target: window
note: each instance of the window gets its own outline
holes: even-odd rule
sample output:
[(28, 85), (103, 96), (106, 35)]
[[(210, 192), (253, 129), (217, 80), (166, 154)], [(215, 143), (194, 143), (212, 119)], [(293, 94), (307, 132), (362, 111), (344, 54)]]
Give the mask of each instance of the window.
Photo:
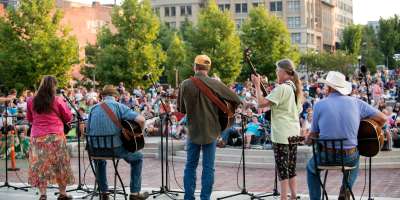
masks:
[(236, 13), (240, 13), (241, 11), (241, 4), (235, 4), (235, 11)]
[(273, 1), (271, 2), (270, 3), (270, 11), (282, 11), (282, 1)]
[(235, 4), (235, 12), (238, 13), (247, 13), (248, 9), (247, 8), (247, 3), (244, 3), (240, 4)]
[(229, 11), (230, 9), (230, 4), (219, 4), (218, 6), (221, 11)]
[(176, 22), (166, 22), (166, 25), (170, 28), (176, 28)]
[(242, 6), (242, 11), (243, 13), (247, 13), (247, 3), (243, 3)]
[(158, 16), (160, 16), (160, 8), (159, 7), (155, 7), (154, 9), (153, 7), (153, 12)]
[(300, 1), (298, 0), (291, 0), (293, 1), (288, 1), (288, 10), (291, 12), (299, 12), (300, 10)]
[(252, 6), (254, 7), (258, 7), (259, 5), (259, 3), (253, 3)]
[(175, 7), (171, 7), (171, 16), (176, 16), (176, 11)]
[(170, 17), (170, 8), (169, 7), (165, 7), (164, 10), (164, 16), (168, 17), (169, 15)]
[(181, 16), (185, 16), (186, 14), (186, 6), (180, 6), (180, 12)]
[(288, 28), (299, 28), (300, 26), (300, 17), (288, 17), (288, 19), (287, 24)]
[(190, 15), (188, 16), (192, 15), (192, 13), (191, 6), (180, 6), (180, 12), (181, 16), (186, 16)]
[(291, 43), (294, 44), (300, 44), (301, 42), (301, 33), (291, 33)]

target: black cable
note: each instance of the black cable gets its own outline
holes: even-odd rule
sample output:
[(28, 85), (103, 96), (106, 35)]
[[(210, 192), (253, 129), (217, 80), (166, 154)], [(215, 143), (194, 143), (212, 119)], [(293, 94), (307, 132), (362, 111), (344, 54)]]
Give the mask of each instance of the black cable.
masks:
[[(243, 159), (243, 155), (242, 153), (240, 160), (237, 170), (237, 171), (236, 175), (237, 173), (236, 180), (238, 189), (242, 190), (244, 189), (240, 186), (239, 181), (239, 172), (242, 165), (241, 164)], [(244, 138), (242, 142), (246, 142), (244, 140)]]
[[(171, 157), (171, 159), (172, 157), (171, 162), (173, 173), (174, 178), (175, 182), (179, 188), (183, 191), (184, 191), (183, 187), (179, 184), (177, 178), (176, 179), (176, 174), (174, 164), (174, 154), (172, 151)], [(171, 146), (173, 152), (174, 147), (173, 143), (173, 139), (171, 136), (170, 141), (171, 139)]]
[(360, 200), (362, 200), (362, 198), (366, 188), (367, 174), (367, 160), (368, 159), (364, 158), (364, 163), (365, 169), (364, 167), (365, 174), (364, 185), (361, 195)]

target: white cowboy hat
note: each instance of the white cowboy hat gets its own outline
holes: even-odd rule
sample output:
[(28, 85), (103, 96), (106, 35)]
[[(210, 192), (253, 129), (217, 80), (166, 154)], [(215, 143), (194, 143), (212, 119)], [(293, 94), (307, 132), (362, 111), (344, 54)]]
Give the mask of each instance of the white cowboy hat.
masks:
[(346, 81), (345, 75), (342, 74), (342, 73), (334, 71), (329, 71), (327, 75), (326, 79), (318, 79), (318, 82), (321, 83), (325, 84), (331, 87), (340, 93), (344, 95), (347, 95), (351, 93), (352, 89), (352, 85), (350, 82)]

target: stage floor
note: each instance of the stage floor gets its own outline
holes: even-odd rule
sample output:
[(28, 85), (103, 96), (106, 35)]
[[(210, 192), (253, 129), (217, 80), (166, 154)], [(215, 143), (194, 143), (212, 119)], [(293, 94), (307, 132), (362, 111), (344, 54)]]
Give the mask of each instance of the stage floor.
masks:
[[(400, 169), (372, 169), (372, 194), (378, 200), (382, 197), (400, 198), (400, 187), (399, 183), (400, 177)], [(246, 183), (247, 189), (251, 192), (263, 193), (262, 192), (272, 191), (274, 179), (274, 171), (270, 169), (246, 169)], [(241, 168), (237, 179), (238, 167), (229, 167), (217, 166), (215, 173), (214, 191), (241, 191), (238, 186), (237, 181), (242, 187)], [(160, 160), (152, 158), (145, 158), (142, 173), (142, 188), (158, 188), (161, 183), (161, 179)], [(183, 177), (184, 163), (180, 162), (170, 162), (170, 187), (173, 189), (180, 189), (183, 184)], [(17, 160), (17, 166), (22, 169), (17, 173), (13, 172), (9, 172), (9, 182), (18, 183), (26, 183), (28, 180), (28, 174), (27, 170), (28, 164), (26, 160)], [(333, 171), (328, 174), (327, 189), (329, 195), (338, 195), (342, 176), (340, 171)], [(298, 189), (298, 194), (308, 194), (308, 190), (306, 178), (306, 169), (300, 169), (297, 171)], [(94, 177), (88, 165), (87, 157), (82, 164), (82, 180), (83, 184), (94, 185)], [(365, 171), (361, 169), (353, 190), (356, 196), (361, 196), (364, 186)], [(130, 168), (126, 162), (122, 161), (119, 167), (119, 171), (122, 176), (125, 185), (129, 185), (129, 180)], [(75, 177), (75, 184), (78, 184), (78, 171), (77, 160), (75, 157), (71, 162)], [(0, 189), (0, 200), (13, 200), (19, 198), (6, 198), (2, 196), (6, 194), (9, 195), (14, 195), (14, 190), (9, 190), (9, 192), (4, 192), (4, 189)], [(0, 160), (0, 183), (5, 181), (4, 160)], [(109, 184), (111, 184), (113, 177), (113, 171), (111, 162), (107, 167)], [(201, 163), (197, 171), (197, 189), (200, 189)], [(363, 195), (365, 197), (368, 193), (368, 188), (366, 188)], [(360, 164), (365, 164), (362, 160)], [(21, 194), (19, 191), (17, 194)]]

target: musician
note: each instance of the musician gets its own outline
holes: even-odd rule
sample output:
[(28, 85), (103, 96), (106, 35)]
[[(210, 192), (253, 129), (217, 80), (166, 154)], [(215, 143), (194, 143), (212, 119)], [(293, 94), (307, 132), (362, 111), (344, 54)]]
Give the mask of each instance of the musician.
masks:
[(275, 163), (278, 172), (281, 189), (281, 199), (286, 200), (289, 186), (291, 193), (291, 199), (296, 199), (297, 195), (296, 176), (296, 164), (297, 144), (289, 144), (288, 137), (293, 136), (299, 136), (300, 132), (300, 127), (299, 116), (302, 107), (301, 103), (302, 91), (302, 85), (297, 72), (295, 70), (295, 66), (291, 60), (287, 59), (283, 59), (276, 63), (276, 72), (278, 84), (265, 99), (262, 95), (260, 87), (260, 76), (252, 75), (252, 81), (255, 87), (258, 104), (259, 108), (270, 107), (272, 112), (271, 117), (271, 139), (273, 143), (273, 147), (275, 158)]
[[(203, 153), (203, 165), (201, 194), (200, 196), (201, 200), (209, 200), (211, 195), (214, 181), (214, 165), (216, 146), (216, 140), (222, 130), (218, 119), (218, 112), (219, 108), (205, 95), (197, 87), (189, 78), (181, 83), (177, 107), (180, 112), (187, 114), (188, 137), (187, 142), (187, 159), (184, 172), (184, 178), (185, 200), (195, 200), (194, 196), (196, 181), (196, 169), (198, 164), (201, 148)], [(204, 83), (221, 98), (233, 104), (234, 108), (241, 102), (238, 96), (222, 83), (209, 77), (208, 73), (211, 67), (211, 59), (205, 55), (198, 55), (195, 59), (193, 69), (195, 73), (194, 77), (200, 79)]]
[[(114, 144), (117, 148), (115, 152), (117, 156), (123, 159), (130, 164), (131, 168), (130, 191), (131, 193), (129, 197), (130, 200), (140, 200), (145, 199), (149, 196), (148, 193), (140, 193), (141, 189), (141, 176), (143, 160), (143, 154), (140, 152), (128, 152), (122, 145), (122, 141), (120, 140), (121, 130), (113, 122), (102, 108), (100, 104), (105, 103), (115, 114), (119, 120), (134, 120), (143, 128), (145, 120), (143, 116), (133, 111), (126, 106), (116, 101), (116, 99), (119, 95), (117, 88), (111, 85), (105, 85), (101, 94), (103, 101), (95, 105), (90, 111), (87, 124), (87, 135), (106, 135), (115, 134)], [(96, 161), (96, 165), (99, 177), (99, 188), (101, 193), (102, 199), (108, 200), (109, 199), (107, 191), (108, 191), (106, 168), (106, 161)], [(108, 144), (106, 145), (111, 146), (111, 139)]]
[(28, 181), (32, 187), (38, 187), (40, 194), (39, 200), (47, 200), (46, 192), (48, 184), (58, 183), (60, 194), (57, 200), (69, 200), (73, 198), (66, 193), (66, 186), (73, 184), (74, 180), (73, 172), (70, 163), (70, 156), (67, 147), (63, 124), (72, 121), (72, 114), (67, 105), (61, 97), (56, 96), (57, 81), (54, 76), (44, 76), (37, 92), (33, 98), (28, 99), (27, 106), (27, 120), (32, 123), (31, 132), (31, 137), (29, 155), (29, 177)]
[[(357, 148), (357, 137), (360, 120), (365, 118), (369, 118), (377, 122), (380, 126), (384, 125), (386, 119), (383, 113), (374, 108), (363, 101), (346, 95), (351, 94), (352, 88), (351, 83), (346, 81), (344, 75), (339, 72), (331, 71), (328, 74), (326, 79), (320, 79), (319, 82), (324, 84), (327, 88), (328, 96), (314, 105), (313, 118), (310, 136), (306, 139), (306, 143), (311, 144), (311, 137), (318, 137), (322, 139), (331, 139), (348, 138), (344, 143), (345, 154), (344, 161), (344, 165), (355, 166), (357, 167), (350, 171), (349, 178), (350, 188), (353, 185), (357, 177), (359, 169), (359, 154)], [(320, 199), (321, 195), (321, 191), (319, 183), (319, 174), (316, 173), (316, 163), (314, 163), (314, 158), (311, 158), (307, 165), (307, 177), (310, 199), (315, 200)], [(338, 199), (345, 199), (349, 198), (349, 192), (345, 192), (342, 184), (342, 188)], [(321, 148), (328, 153), (332, 153), (328, 147)]]

